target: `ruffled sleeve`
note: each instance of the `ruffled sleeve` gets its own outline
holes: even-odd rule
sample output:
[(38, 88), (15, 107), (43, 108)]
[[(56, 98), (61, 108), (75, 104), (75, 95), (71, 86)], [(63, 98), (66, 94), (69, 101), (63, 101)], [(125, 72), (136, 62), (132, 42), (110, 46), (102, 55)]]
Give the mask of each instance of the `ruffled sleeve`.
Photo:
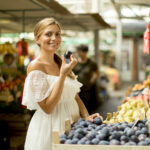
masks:
[(75, 84), (77, 94), (78, 93), (80, 92), (80, 88), (84, 85), (81, 83), (76, 79), (75, 79)]
[(49, 83), (47, 79), (47, 75), (44, 72), (40, 71), (33, 71), (29, 73), (25, 81), (24, 87), (23, 96), (22, 104), (28, 107), (26, 108), (32, 110), (40, 108), (38, 104), (38, 102), (42, 101), (43, 100), (49, 96), (51, 91), (52, 91), (53, 87), (55, 82)]

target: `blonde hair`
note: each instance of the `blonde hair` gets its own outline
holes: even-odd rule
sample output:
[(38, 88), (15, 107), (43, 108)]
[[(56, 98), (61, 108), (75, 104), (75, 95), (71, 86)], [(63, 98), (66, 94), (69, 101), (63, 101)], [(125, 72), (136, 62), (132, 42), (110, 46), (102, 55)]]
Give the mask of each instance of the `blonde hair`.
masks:
[[(53, 25), (57, 25), (61, 31), (61, 28), (62, 30), (60, 23), (56, 20), (53, 18), (45, 18), (43, 19), (36, 24), (34, 30), (34, 36), (35, 38), (39, 38), (43, 32), (48, 26)], [(58, 64), (59, 68), (60, 68), (62, 64), (62, 60), (55, 52), (54, 57), (54, 59), (57, 64)], [(68, 77), (72, 78), (70, 79), (75, 79), (75, 75), (71, 72), (72, 73), (68, 74)]]

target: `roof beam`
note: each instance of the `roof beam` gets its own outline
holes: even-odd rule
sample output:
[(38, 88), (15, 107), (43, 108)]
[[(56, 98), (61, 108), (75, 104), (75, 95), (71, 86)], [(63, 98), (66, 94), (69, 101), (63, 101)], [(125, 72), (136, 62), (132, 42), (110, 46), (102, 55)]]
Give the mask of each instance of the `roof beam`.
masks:
[(117, 4), (113, 1), (115, 0), (110, 0), (110, 2), (112, 5), (117, 14), (118, 18), (120, 18), (120, 6), (119, 5), (115, 5)]
[(150, 4), (150, 0), (115, 0), (116, 3), (123, 4)]

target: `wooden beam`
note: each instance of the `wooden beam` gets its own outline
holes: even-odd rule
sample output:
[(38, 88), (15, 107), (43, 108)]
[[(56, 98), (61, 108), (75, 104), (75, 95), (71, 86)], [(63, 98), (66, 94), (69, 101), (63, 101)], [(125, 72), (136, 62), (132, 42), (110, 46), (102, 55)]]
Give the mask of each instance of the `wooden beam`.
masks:
[(49, 9), (53, 10), (53, 11), (62, 15), (67, 15), (71, 14), (68, 9), (67, 9), (57, 2), (53, 0), (50, 0), (49, 2), (45, 0), (31, 0), (34, 2), (40, 5), (41, 5), (46, 8)]
[(112, 5), (117, 14), (117, 15), (120, 20), (120, 6), (115, 3), (114, 0), (110, 0), (110, 2)]
[(123, 4), (150, 4), (150, 0), (117, 0), (116, 3)]

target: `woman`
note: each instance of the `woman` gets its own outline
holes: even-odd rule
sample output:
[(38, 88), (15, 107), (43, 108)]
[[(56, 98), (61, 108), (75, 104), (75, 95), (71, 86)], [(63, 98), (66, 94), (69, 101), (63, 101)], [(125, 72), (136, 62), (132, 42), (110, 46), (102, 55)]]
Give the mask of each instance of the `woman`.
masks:
[(25, 146), (25, 150), (51, 150), (52, 148), (51, 141), (52, 143), (52, 130), (57, 130), (61, 133), (63, 133), (65, 128), (64, 126), (65, 122), (65, 119), (70, 119), (71, 123), (76, 121), (80, 116), (93, 121), (93, 117), (100, 117), (99, 114), (94, 114), (90, 116), (89, 115), (85, 107), (82, 102), (77, 93), (79, 92), (81, 85), (75, 78), (75, 77), (71, 72), (73, 67), (76, 65), (77, 61), (75, 57), (72, 54), (71, 56), (69, 65), (65, 62), (64, 57), (60, 58), (56, 53), (61, 43), (61, 28), (59, 24), (55, 19), (51, 18), (47, 18), (40, 21), (35, 27), (34, 34), (36, 43), (40, 46), (40, 52), (39, 57), (30, 63), (27, 69), (27, 76), (24, 87), (23, 99), (22, 104), (27, 106), (27, 108), (31, 110), (35, 109), (36, 111), (30, 123), (27, 134), (26, 139)]

